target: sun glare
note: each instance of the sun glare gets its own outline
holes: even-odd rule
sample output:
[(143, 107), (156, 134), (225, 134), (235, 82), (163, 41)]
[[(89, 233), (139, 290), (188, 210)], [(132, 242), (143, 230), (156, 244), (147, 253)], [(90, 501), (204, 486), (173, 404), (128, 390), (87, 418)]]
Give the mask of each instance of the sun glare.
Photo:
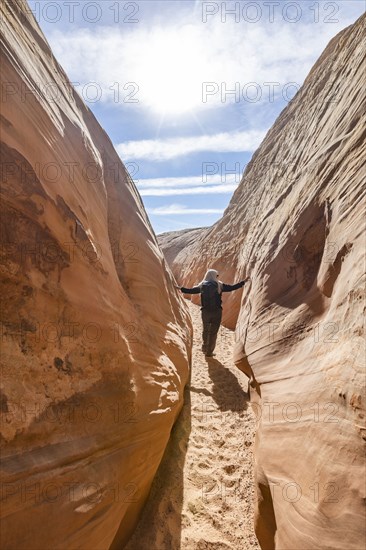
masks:
[(145, 50), (138, 66), (138, 71), (141, 76), (140, 80), (144, 101), (151, 109), (162, 114), (182, 114), (201, 105), (201, 95), (202, 81), (201, 70), (203, 59), (202, 44), (196, 30), (192, 25), (184, 28), (154, 31), (150, 37), (149, 43), (145, 45)]

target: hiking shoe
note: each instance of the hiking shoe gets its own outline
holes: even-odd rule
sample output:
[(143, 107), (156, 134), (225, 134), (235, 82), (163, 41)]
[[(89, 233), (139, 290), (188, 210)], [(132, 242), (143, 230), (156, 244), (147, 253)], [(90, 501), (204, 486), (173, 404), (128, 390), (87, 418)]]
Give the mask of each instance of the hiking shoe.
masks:
[(210, 353), (212, 354), (206, 353), (205, 354), (206, 357), (211, 357), (217, 355), (214, 353)]

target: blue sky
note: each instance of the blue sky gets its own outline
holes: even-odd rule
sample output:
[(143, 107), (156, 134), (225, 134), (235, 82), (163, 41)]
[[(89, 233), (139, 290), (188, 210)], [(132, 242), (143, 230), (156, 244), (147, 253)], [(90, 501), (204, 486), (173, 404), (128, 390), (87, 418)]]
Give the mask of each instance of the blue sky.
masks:
[(119, 154), (135, 181), (156, 233), (186, 228), (211, 225), (220, 218), (240, 180), (243, 170), (275, 119), (300, 87), (312, 66), (333, 36), (356, 20), (365, 10), (365, 0), (329, 1), (232, 1), (220, 2), (200, 0), (90, 1), (32, 1), (28, 2), (60, 63), (80, 94), (111, 138)]

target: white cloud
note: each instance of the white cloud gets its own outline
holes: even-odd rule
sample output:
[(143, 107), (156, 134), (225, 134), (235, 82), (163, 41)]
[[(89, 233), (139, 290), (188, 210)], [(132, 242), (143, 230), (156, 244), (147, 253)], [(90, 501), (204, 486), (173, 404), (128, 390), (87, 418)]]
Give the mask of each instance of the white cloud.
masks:
[[(224, 107), (236, 99), (232, 96), (222, 99), (223, 84), (230, 90), (238, 81), (241, 92), (248, 83), (258, 83), (267, 102), (269, 90), (264, 83), (279, 83), (275, 93), (280, 95), (288, 82), (302, 83), (310, 68), (331, 38), (342, 28), (353, 21), (352, 14), (338, 16), (338, 23), (329, 23), (326, 18), (330, 14), (322, 7), (318, 22), (314, 24), (314, 11), (302, 9), (307, 14), (295, 24), (285, 22), (279, 9), (275, 23), (270, 24), (265, 16), (256, 24), (241, 22), (236, 24), (233, 17), (229, 17), (224, 25), (218, 16), (204, 24), (198, 15), (192, 12), (189, 20), (186, 12), (184, 18), (180, 18), (178, 8), (175, 20), (162, 20), (158, 23), (136, 25), (132, 27), (122, 26), (79, 28), (56, 30), (47, 35), (54, 52), (72, 79), (83, 84), (95, 82), (101, 89), (100, 101), (112, 103), (125, 108), (145, 107), (149, 109), (179, 113), (190, 109), (210, 107)], [(202, 85), (206, 82), (215, 82), (218, 88), (214, 95), (208, 97), (207, 103), (202, 102)], [(95, 88), (85, 89), (77, 88), (85, 99), (96, 95)]]
[(252, 152), (259, 146), (265, 135), (265, 131), (260, 131), (252, 130), (243, 132), (221, 133), (208, 135), (185, 137), (178, 137), (163, 139), (130, 141), (116, 145), (116, 149), (123, 161), (144, 158), (155, 161), (165, 161), (177, 157), (199, 152), (238, 152), (242, 153), (245, 151)]
[(238, 186), (234, 185), (221, 185), (204, 187), (180, 188), (152, 188), (139, 190), (141, 196), (162, 196), (185, 195), (192, 195), (221, 194), (228, 193), (232, 194)]
[[(239, 163), (237, 163), (238, 170), (234, 173), (227, 173), (207, 175), (203, 173), (199, 176), (171, 177), (134, 180), (141, 196), (162, 196), (185, 195), (196, 195), (233, 193), (241, 181), (242, 171)], [(219, 170), (220, 166), (210, 163), (210, 170)]]
[(158, 215), (162, 216), (169, 215), (181, 215), (204, 214), (222, 214), (224, 211), (224, 209), (194, 208), (189, 208), (185, 205), (174, 203), (174, 204), (163, 206), (151, 208), (147, 209), (148, 214)]
[[(199, 176), (169, 177), (139, 179), (135, 179), (135, 183), (137, 184), (139, 189), (160, 188), (175, 188), (191, 186), (202, 186), (203, 184), (212, 185), (232, 184), (239, 183), (242, 175), (242, 169), (240, 172), (234, 173), (206, 175), (203, 173)], [(216, 164), (218, 172), (220, 167)], [(210, 163), (211, 166), (214, 163)]]

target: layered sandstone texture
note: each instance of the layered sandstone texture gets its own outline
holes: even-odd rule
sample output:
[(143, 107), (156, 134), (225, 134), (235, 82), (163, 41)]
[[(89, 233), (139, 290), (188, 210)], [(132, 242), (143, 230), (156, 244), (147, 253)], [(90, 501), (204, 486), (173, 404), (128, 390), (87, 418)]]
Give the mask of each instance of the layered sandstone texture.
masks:
[(189, 377), (192, 328), (185, 301), (175, 289), (173, 277), (160, 250), (137, 190), (104, 131), (73, 89), (32, 16), (26, 13), (24, 2), (17, 0), (1, 4), (2, 33), (1, 176), (1, 296), (2, 347), (1, 360), (1, 440), (2, 454), (1, 547), (8, 550), (120, 548), (133, 529), (166, 446), (172, 426), (182, 405), (183, 389)]
[(163, 233), (157, 236), (158, 242), (164, 253), (164, 255), (177, 279), (181, 279), (182, 277), (180, 270), (182, 265), (186, 263), (188, 256), (187, 256), (190, 246), (195, 244), (197, 239), (202, 237), (211, 228), (207, 227), (188, 229)]
[(365, 427), (365, 345), (363, 319), (365, 311), (365, 109), (365, 15), (333, 39), (311, 71), (300, 91), (278, 118), (252, 159), (223, 217), (183, 251), (185, 262), (173, 264), (178, 283), (190, 286), (201, 280), (207, 264), (219, 270), (220, 278), (229, 283), (250, 275), (251, 285), (224, 298), (224, 324), (237, 327), (234, 360), (237, 366), (253, 378), (252, 402), (261, 418), (255, 448), (257, 496), (256, 530), (262, 549), (304, 549), (360, 550), (365, 547), (364, 515), (365, 495), (364, 463)]

